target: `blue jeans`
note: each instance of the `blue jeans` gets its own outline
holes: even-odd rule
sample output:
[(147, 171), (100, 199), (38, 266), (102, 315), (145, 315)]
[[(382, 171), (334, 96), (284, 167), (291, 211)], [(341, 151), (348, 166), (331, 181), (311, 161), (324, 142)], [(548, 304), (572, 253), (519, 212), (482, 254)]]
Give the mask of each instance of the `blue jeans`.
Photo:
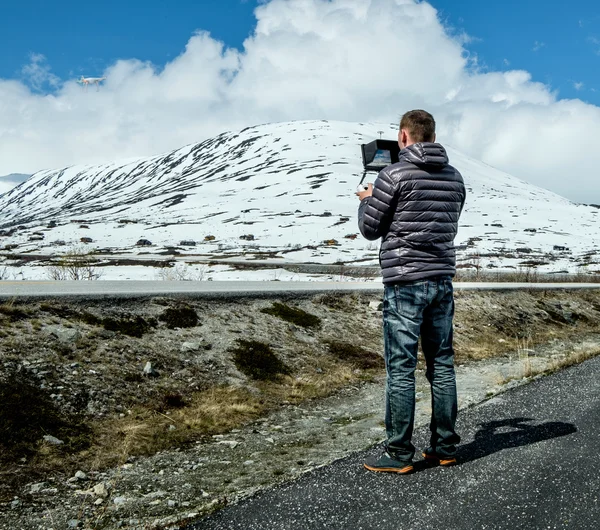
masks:
[(414, 456), (415, 448), (411, 441), (414, 426), (415, 404), (415, 369), (417, 364), (418, 340), (420, 335), (427, 368), (426, 375), (431, 387), (432, 403), (431, 432), (430, 447), (425, 451), (442, 456), (454, 456), (460, 439), (455, 430), (457, 410), (457, 396), (454, 366), (453, 331), (454, 302), (452, 280), (450, 276), (385, 286), (383, 308), (384, 339), (387, 376), (386, 393), (386, 409), (387, 451), (399, 461), (410, 461)]

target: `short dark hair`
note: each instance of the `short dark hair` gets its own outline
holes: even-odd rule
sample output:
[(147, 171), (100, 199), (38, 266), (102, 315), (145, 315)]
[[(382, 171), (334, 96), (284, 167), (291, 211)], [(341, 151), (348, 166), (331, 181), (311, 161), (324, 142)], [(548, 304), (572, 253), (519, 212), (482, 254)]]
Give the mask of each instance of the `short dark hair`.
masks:
[(406, 129), (408, 132), (412, 140), (418, 143), (421, 142), (433, 142), (435, 137), (435, 120), (431, 114), (423, 110), (412, 110), (403, 115), (400, 122), (400, 129)]

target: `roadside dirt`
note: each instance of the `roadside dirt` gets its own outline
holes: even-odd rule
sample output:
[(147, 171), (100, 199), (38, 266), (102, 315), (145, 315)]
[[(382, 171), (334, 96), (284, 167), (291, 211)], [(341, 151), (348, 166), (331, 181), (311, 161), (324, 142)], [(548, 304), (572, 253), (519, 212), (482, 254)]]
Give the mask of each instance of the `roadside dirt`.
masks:
[[(116, 528), (174, 528), (237, 499), (383, 440), (383, 376), (380, 301), (365, 295), (319, 296), (290, 300), (247, 299), (227, 301), (154, 299), (62, 302), (54, 299), (21, 304), (18, 300), (0, 306), (0, 384), (1, 388), (0, 529)], [(600, 290), (584, 291), (456, 292), (456, 359), (461, 407), (469, 406), (510, 387), (600, 352)], [(421, 370), (418, 374), (418, 422), (427, 422), (429, 411), (428, 387)], [(259, 359), (250, 372), (241, 359)]]

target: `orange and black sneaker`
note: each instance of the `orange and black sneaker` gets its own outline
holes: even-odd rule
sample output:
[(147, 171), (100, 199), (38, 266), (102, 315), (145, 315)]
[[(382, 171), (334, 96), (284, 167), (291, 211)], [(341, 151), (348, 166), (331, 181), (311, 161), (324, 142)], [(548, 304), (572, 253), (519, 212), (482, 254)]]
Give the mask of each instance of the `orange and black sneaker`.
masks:
[(431, 466), (440, 466), (447, 467), (452, 466), (457, 464), (457, 460), (456, 457), (442, 456), (425, 452), (423, 452), (422, 455), (424, 458), (426, 463)]
[(411, 474), (414, 470), (413, 462), (402, 462), (395, 459), (386, 451), (380, 458), (373, 457), (369, 458), (364, 464), (364, 466), (367, 470), (375, 472), (385, 472), (403, 474)]

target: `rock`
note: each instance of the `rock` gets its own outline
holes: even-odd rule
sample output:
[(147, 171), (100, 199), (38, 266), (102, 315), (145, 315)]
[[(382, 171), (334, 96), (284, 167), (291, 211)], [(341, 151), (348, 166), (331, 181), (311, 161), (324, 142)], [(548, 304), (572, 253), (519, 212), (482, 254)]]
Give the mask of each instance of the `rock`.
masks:
[(170, 426), (169, 424), (168, 430), (171, 431), (176, 430), (176, 426), (172, 424)]
[(60, 445), (65, 443), (61, 440), (53, 436), (49, 435), (44, 435), (43, 437), (44, 441), (45, 441), (53, 445)]
[(118, 496), (113, 499), (113, 503), (116, 505), (121, 505), (126, 503), (127, 502), (127, 498), (123, 496)]
[(177, 504), (177, 502), (173, 500), (168, 500), (167, 503), (168, 507), (172, 507), (171, 508), (176, 506)]
[(233, 449), (239, 445), (241, 443), (237, 441), (227, 440), (223, 440), (218, 442), (216, 442), (220, 445), (226, 445)]
[(152, 492), (145, 495), (146, 498), (151, 499), (155, 499), (166, 496), (167, 494), (167, 492), (161, 490), (157, 490), (159, 491)]
[(93, 487), (91, 491), (97, 496), (105, 498), (109, 494), (107, 485), (104, 483), (99, 483)]
[(383, 303), (379, 301), (370, 301), (369, 303), (369, 307), (373, 310), (378, 311), (382, 311), (383, 307)]
[(30, 494), (34, 494), (38, 493), (46, 487), (47, 483), (45, 482), (42, 482), (31, 485), (29, 492)]
[(201, 349), (202, 347), (202, 343), (198, 342), (183, 342), (181, 345), (180, 350), (181, 352), (196, 351)]
[(16, 499), (11, 502), (11, 507), (12, 509), (16, 509), (21, 503), (22, 502), (18, 499)]
[(244, 461), (243, 464), (245, 466), (249, 466), (254, 464), (254, 461), (252, 460), (246, 460), (248, 461)]
[(148, 377), (158, 377), (159, 373), (153, 368), (151, 363), (149, 360), (144, 367), (143, 370), (143, 374)]
[(94, 501), (94, 505), (98, 506), (102, 504), (104, 501), (104, 499), (103, 498), (99, 498)]
[(74, 478), (78, 479), (79, 480), (87, 480), (87, 475), (83, 472), (79, 470), (75, 473)]
[(74, 491), (75, 495), (88, 496), (93, 496), (94, 494), (92, 490), (84, 490), (78, 489)]
[(67, 343), (72, 343), (78, 341), (82, 336), (81, 332), (77, 329), (73, 328), (68, 328), (61, 326), (55, 325), (45, 326), (44, 331), (45, 333), (55, 337), (62, 342)]
[(70, 528), (78, 528), (82, 526), (82, 522), (78, 520), (74, 519), (72, 519), (67, 522), (67, 527)]

